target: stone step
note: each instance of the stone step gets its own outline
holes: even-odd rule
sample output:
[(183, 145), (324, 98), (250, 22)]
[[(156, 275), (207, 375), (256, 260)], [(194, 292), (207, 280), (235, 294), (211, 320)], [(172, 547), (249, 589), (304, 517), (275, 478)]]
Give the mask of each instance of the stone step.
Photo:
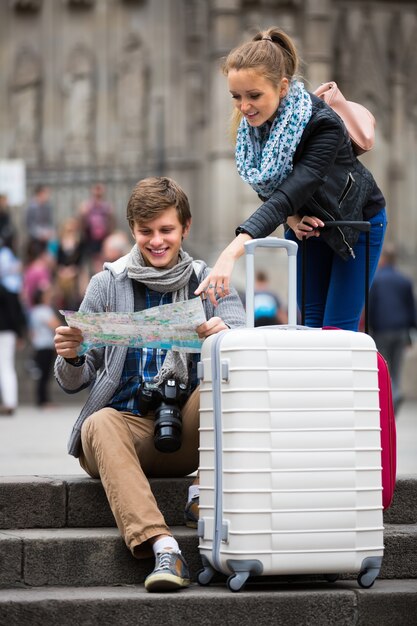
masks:
[[(0, 586), (13, 586), (22, 584), (30, 586), (57, 585), (90, 585), (135, 584), (142, 583), (147, 574), (153, 569), (154, 559), (137, 560), (133, 557), (121, 538), (117, 528), (62, 528), (60, 529), (25, 529), (0, 531), (0, 561), (6, 565), (0, 569)], [(198, 542), (195, 530), (182, 527), (171, 527), (181, 546), (182, 551), (192, 571), (197, 572), (201, 567), (197, 546)]]
[[(0, 529), (15, 528), (106, 527), (115, 525), (101, 481), (80, 475), (72, 476), (12, 476), (0, 477)], [(193, 481), (192, 477), (184, 478), (150, 479), (151, 488), (168, 525), (173, 526), (183, 524), (183, 513), (187, 499), (188, 487)]]
[[(58, 529), (24, 529), (0, 531), (0, 561), (3, 565), (0, 569), (0, 586), (79, 586), (129, 584), (140, 584), (153, 567), (153, 559), (135, 560), (126, 547), (116, 528), (60, 528)], [(384, 534), (385, 551), (380, 578), (417, 578), (417, 524), (415, 525), (387, 525)], [(198, 539), (196, 531), (182, 526), (172, 528), (194, 578), (201, 567), (201, 563), (198, 550)], [(342, 578), (357, 577), (343, 575)]]
[(91, 626), (97, 624), (101, 626), (114, 626), (119, 623), (125, 626), (158, 626), (177, 626), (181, 624), (198, 624), (206, 626), (254, 626), (304, 626), (315, 624), (322, 626), (368, 626), (374, 624), (381, 626), (415, 626), (417, 611), (417, 580), (378, 580), (371, 589), (362, 590), (352, 581), (339, 581), (334, 585), (316, 582), (307, 584), (269, 584), (265, 582), (249, 584), (239, 593), (232, 593), (223, 585), (214, 585), (203, 587), (193, 584), (189, 589), (169, 594), (151, 594), (146, 592), (142, 586), (83, 587), (79, 588), (57, 587), (0, 590), (0, 623), (9, 626)]
[[(69, 476), (12, 476), (0, 477), (0, 529), (17, 528), (105, 527), (115, 525), (101, 482), (82, 475)], [(169, 526), (183, 524), (182, 516), (187, 496), (188, 485), (192, 482), (192, 477), (169, 479), (151, 479), (150, 484)], [(398, 479), (392, 506), (384, 514), (384, 522), (392, 524), (417, 524), (417, 476), (403, 476)]]

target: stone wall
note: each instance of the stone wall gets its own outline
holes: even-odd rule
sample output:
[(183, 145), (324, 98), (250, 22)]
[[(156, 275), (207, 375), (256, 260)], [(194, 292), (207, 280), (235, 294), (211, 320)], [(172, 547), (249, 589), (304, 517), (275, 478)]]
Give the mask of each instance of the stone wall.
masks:
[[(212, 263), (223, 246), (233, 237), (235, 227), (260, 204), (255, 194), (239, 179), (234, 165), (233, 148), (227, 129), (232, 104), (220, 69), (220, 59), (255, 29), (277, 24), (294, 36), (305, 64), (302, 72), (308, 87), (314, 89), (320, 82), (335, 79), (347, 97), (369, 106), (378, 121), (376, 147), (362, 159), (371, 168), (387, 199), (389, 218), (388, 239), (398, 244), (401, 266), (417, 281), (416, 245), (417, 233), (417, 82), (417, 13), (415, 0), (373, 0), (46, 0), (14, 0), (0, 3), (0, 93), (0, 159), (23, 157), (27, 166), (28, 197), (37, 182), (50, 184), (58, 222), (75, 210), (93, 182), (100, 180), (107, 184), (108, 196), (117, 208), (119, 225), (123, 225), (126, 202), (133, 184), (144, 175), (165, 173), (177, 179), (190, 196), (194, 218), (189, 250)], [(268, 267), (278, 291), (286, 298), (285, 263), (283, 256), (272, 266), (268, 258), (258, 261)], [(244, 279), (243, 263), (236, 264), (235, 282), (243, 289)], [(21, 222), (22, 207), (15, 207), (16, 222)]]
[(388, 238), (401, 245), (401, 261), (417, 281), (414, 243), (417, 233), (417, 182), (413, 165), (417, 155), (417, 88), (413, 79), (416, 73), (417, 18), (415, 2), (301, 0), (63, 0), (18, 0), (0, 5), (0, 56), (4, 70), (0, 77), (0, 91), (7, 96), (0, 100), (0, 158), (23, 157), (27, 163), (28, 195), (37, 182), (46, 182), (52, 186), (58, 220), (73, 212), (93, 181), (106, 181), (111, 200), (118, 206), (120, 222), (124, 222), (124, 210), (131, 188), (141, 176), (163, 172), (178, 178), (190, 195), (194, 212), (194, 246), (212, 259), (233, 234), (234, 227), (259, 204), (256, 197), (238, 178), (233, 161), (233, 148), (227, 131), (231, 103), (218, 63), (231, 47), (248, 38), (254, 28), (278, 24), (294, 36), (306, 65), (302, 73), (311, 90), (324, 80), (336, 79), (348, 97), (368, 105), (377, 118), (377, 141), (374, 151), (362, 158), (372, 169), (387, 198), (390, 221)]

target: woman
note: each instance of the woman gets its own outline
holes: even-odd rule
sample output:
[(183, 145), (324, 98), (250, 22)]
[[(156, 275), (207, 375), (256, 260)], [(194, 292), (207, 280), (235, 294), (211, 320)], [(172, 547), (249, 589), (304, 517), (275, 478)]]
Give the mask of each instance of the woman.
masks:
[(82, 293), (84, 292), (88, 282), (87, 272), (85, 266), (84, 243), (82, 237), (80, 221), (76, 218), (70, 217), (62, 224), (59, 235), (56, 263), (57, 291), (57, 305), (59, 309), (77, 310), (82, 300)]
[[(340, 219), (371, 222), (370, 280), (374, 275), (382, 247), (386, 226), (385, 201), (371, 174), (356, 157), (348, 134), (340, 117), (323, 101), (307, 91), (296, 77), (299, 61), (296, 49), (290, 37), (276, 27), (256, 34), (253, 40), (231, 51), (225, 61), (223, 68), (236, 109), (238, 123), (235, 154), (238, 173), (257, 192), (263, 203), (236, 231), (236, 237), (223, 251), (209, 274), (196, 290), (196, 294), (206, 292), (212, 302), (229, 293), (230, 278), (235, 262), (244, 252), (244, 243), (250, 239), (269, 236), (280, 224), (286, 224), (286, 237), (298, 241), (305, 237), (309, 239), (309, 270), (306, 288), (306, 324), (313, 327), (336, 326), (357, 331), (364, 302), (365, 236), (352, 229), (323, 229), (325, 221)], [(300, 275), (301, 257), (299, 253), (298, 260)]]

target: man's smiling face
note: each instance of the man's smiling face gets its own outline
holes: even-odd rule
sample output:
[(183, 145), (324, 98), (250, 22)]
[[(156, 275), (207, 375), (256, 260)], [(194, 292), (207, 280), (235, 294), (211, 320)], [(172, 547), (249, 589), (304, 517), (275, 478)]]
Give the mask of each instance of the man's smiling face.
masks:
[(147, 222), (139, 223), (135, 222), (132, 231), (134, 237), (137, 245), (141, 253), (146, 265), (162, 269), (167, 268), (171, 268), (177, 264), (179, 251), (181, 247), (183, 239), (187, 236), (191, 225), (190, 219), (183, 228), (179, 220), (177, 210), (174, 206), (168, 208), (156, 218)]

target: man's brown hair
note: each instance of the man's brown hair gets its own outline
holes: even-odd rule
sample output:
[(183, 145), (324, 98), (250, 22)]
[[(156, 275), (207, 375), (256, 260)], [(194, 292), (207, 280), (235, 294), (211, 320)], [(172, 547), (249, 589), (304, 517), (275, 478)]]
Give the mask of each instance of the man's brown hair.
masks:
[(156, 218), (165, 210), (173, 206), (176, 208), (179, 220), (183, 227), (187, 225), (191, 218), (191, 214), (189, 202), (187, 196), (180, 186), (173, 180), (167, 177), (151, 177), (140, 180), (135, 186), (128, 201), (127, 210), (127, 218), (130, 228), (133, 229), (135, 223), (142, 223), (150, 221)]

